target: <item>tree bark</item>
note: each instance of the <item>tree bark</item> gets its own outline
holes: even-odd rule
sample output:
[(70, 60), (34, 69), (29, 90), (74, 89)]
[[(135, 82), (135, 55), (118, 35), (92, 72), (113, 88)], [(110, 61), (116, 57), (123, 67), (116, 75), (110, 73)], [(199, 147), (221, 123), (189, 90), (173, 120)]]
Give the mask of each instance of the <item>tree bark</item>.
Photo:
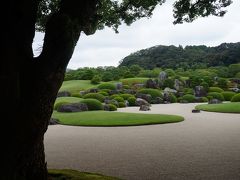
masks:
[(32, 44), (35, 32), (36, 15), (39, 1), (26, 0), (20, 1), (17, 0), (8, 2), (5, 11), (0, 12), (2, 17), (6, 17), (2, 23), (4, 33), (1, 34), (1, 46), (0, 79), (2, 84), (0, 90), (2, 101), (0, 112), (2, 116), (1, 121), (1, 134), (3, 145), (2, 149), (3, 153), (2, 163), (4, 166), (0, 174), (0, 179), (9, 180), (45, 180), (48, 178), (47, 171), (47, 165), (45, 159), (43, 139), (53, 110), (53, 105), (58, 91), (63, 82), (65, 70), (74, 50), (74, 48), (79, 38), (81, 31), (86, 29), (91, 23), (90, 19), (95, 15), (96, 7), (96, 1), (63, 0), (59, 11), (50, 18), (47, 24), (42, 53), (39, 57), (33, 58)]

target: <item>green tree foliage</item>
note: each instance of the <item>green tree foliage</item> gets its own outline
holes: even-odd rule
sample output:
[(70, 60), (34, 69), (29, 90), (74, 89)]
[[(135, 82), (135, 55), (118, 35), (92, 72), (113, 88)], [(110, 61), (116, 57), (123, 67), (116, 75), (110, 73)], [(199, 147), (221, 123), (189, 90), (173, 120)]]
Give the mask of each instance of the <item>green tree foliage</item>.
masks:
[[(218, 66), (216, 67), (223, 66), (227, 66), (231, 64), (238, 63), (240, 62), (240, 53), (239, 55), (240, 47), (240, 43), (224, 43), (220, 45), (215, 47), (209, 47), (201, 45), (202, 46), (186, 46), (185, 48), (173, 46), (164, 46), (162, 45), (156, 46), (146, 49), (141, 50), (131, 54), (123, 59), (120, 63), (120, 66), (130, 66), (136, 64), (140, 66), (145, 69), (152, 69), (156, 67), (171, 68), (175, 69), (180, 68), (186, 70), (190, 68), (195, 69), (206, 69), (207, 67)], [(222, 77), (227, 76), (228, 72), (223, 69), (219, 68), (217, 72), (211, 71), (218, 75)]]
[(99, 84), (101, 82), (101, 78), (100, 75), (96, 75), (91, 79), (91, 83), (94, 84)]
[(238, 73), (240, 72), (240, 63), (238, 64), (232, 64), (229, 66), (229, 70), (231, 75), (234, 76)]

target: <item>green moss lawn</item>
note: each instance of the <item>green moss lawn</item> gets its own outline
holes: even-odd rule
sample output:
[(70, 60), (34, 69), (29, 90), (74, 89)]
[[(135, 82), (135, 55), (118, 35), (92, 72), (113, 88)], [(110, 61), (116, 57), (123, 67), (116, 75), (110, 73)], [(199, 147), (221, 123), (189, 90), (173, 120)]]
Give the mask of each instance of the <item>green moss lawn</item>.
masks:
[(67, 125), (84, 126), (128, 126), (147, 125), (156, 124), (173, 123), (180, 122), (184, 120), (184, 118), (180, 116), (172, 115), (149, 114), (131, 113), (114, 112), (102, 111), (89, 111), (85, 112), (67, 113), (63, 113), (57, 112), (55, 111), (52, 116), (55, 118), (59, 119), (61, 124)]
[(72, 80), (70, 81), (64, 81), (59, 91), (68, 91), (72, 93), (79, 93), (79, 91), (89, 89), (97, 86), (90, 83), (92, 82), (89, 80)]
[(240, 102), (236, 102), (234, 103), (230, 103), (214, 104), (205, 104), (199, 105), (195, 107), (196, 109), (205, 111), (214, 112), (231, 113), (240, 113)]

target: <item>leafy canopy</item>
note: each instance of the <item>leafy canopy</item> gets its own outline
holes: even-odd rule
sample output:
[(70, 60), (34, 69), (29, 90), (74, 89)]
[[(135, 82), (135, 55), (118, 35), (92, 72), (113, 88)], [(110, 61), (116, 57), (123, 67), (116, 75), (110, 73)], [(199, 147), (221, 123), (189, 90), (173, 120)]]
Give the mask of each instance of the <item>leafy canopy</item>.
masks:
[[(135, 21), (141, 18), (146, 17), (151, 17), (153, 11), (157, 5), (162, 5), (166, 0), (98, 0), (96, 4), (98, 10), (93, 23), (95, 29), (103, 29), (105, 26), (113, 28), (117, 32), (118, 27), (123, 23), (130, 25)], [(177, 24), (185, 22), (191, 22), (199, 17), (203, 17), (211, 15), (218, 16), (223, 16), (226, 12), (226, 7), (232, 3), (232, 0), (176, 0), (173, 6), (173, 15), (175, 19), (174, 24)], [(36, 26), (38, 31), (44, 31), (46, 23), (48, 19), (51, 15), (60, 11), (61, 9), (61, 0), (41, 0), (40, 5), (38, 11), (38, 18)]]

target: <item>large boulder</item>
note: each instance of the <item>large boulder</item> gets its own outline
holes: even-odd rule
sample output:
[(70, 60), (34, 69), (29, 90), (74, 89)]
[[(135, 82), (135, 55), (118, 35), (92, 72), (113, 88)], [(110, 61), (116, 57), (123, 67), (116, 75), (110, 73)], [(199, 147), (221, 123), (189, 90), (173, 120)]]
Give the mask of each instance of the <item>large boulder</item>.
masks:
[(218, 104), (222, 103), (222, 101), (217, 99), (212, 99), (210, 100), (209, 100), (208, 104)]
[(146, 94), (138, 93), (137, 92), (136, 97), (139, 98), (143, 99), (150, 103), (152, 99), (152, 96), (150, 94)]
[(60, 112), (75, 112), (88, 111), (88, 108), (86, 104), (80, 103), (72, 103), (68, 104), (64, 104), (59, 107), (57, 111)]
[(156, 80), (148, 79), (146, 82), (146, 88), (148, 88), (157, 89), (158, 87), (158, 82), (154, 81)]
[(89, 93), (98, 93), (99, 91), (99, 89), (95, 88), (91, 88), (90, 90), (89, 88)]
[(150, 106), (148, 105), (141, 105), (139, 111), (150, 111)]
[(205, 97), (207, 94), (207, 92), (203, 86), (195, 86), (194, 91), (195, 96), (198, 97)]
[(136, 104), (137, 106), (146, 105), (150, 105), (147, 101), (141, 98), (137, 98), (136, 100)]

